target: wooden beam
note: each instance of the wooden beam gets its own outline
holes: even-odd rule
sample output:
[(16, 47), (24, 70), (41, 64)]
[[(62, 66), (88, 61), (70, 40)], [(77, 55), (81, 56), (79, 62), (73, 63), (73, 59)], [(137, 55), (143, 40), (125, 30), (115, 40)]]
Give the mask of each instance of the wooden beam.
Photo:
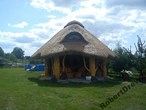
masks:
[(106, 58), (103, 62), (103, 66), (102, 71), (103, 69), (103, 75), (104, 77), (107, 76), (107, 60)]
[(58, 80), (60, 77), (60, 61), (59, 63), (60, 59), (59, 61), (59, 56), (55, 56), (54, 58), (53, 67), (53, 73)]
[(45, 58), (45, 76), (49, 76), (49, 64), (47, 63), (49, 63), (47, 58), (46, 60)]
[(91, 75), (91, 76), (95, 76), (96, 72), (95, 61), (95, 57), (89, 57), (89, 67)]
[(65, 62), (66, 54), (63, 58), (62, 62), (63, 68), (63, 72), (65, 72)]
[(86, 61), (84, 56), (81, 57), (83, 57), (83, 61), (85, 69), (89, 72), (91, 71), (89, 69), (86, 65)]

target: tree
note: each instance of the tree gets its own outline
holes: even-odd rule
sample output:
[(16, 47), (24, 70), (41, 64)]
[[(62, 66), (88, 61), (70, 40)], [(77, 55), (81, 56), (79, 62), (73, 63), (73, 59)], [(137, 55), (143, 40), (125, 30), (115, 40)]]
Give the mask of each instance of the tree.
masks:
[(136, 50), (135, 55), (137, 59), (136, 60), (137, 63), (136, 63), (138, 71), (139, 69), (140, 75), (143, 75), (143, 71), (145, 67), (145, 59), (146, 59), (145, 55), (146, 47), (145, 42), (146, 41), (142, 42), (140, 37), (138, 36), (137, 35), (138, 39), (137, 45), (135, 44), (134, 43)]
[(13, 55), (18, 59), (23, 59), (24, 57), (24, 52), (21, 48), (17, 47), (15, 47), (12, 52)]
[(146, 59), (146, 48), (144, 52), (145, 57)]
[(117, 58), (113, 61), (111, 62), (111, 66), (114, 71), (119, 72), (123, 70), (128, 70), (133, 66), (132, 61), (133, 56), (131, 52), (131, 49), (122, 48), (120, 44), (121, 43), (117, 43), (117, 46), (115, 50), (114, 48), (114, 51), (117, 56)]
[(16, 62), (17, 61), (15, 55), (14, 55), (11, 53), (6, 53), (5, 55), (6, 59), (11, 60), (9, 61)]
[(2, 48), (0, 46), (0, 56), (3, 57), (4, 57), (5, 54)]

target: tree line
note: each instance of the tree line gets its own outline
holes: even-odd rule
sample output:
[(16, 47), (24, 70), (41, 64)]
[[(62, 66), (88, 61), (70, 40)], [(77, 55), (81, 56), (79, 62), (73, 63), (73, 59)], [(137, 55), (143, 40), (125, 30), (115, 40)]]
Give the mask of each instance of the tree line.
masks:
[(34, 64), (42, 64), (43, 62), (43, 60), (41, 59), (33, 59), (29, 56), (24, 56), (24, 50), (23, 50), (19, 47), (17, 47), (13, 48), (12, 52), (8, 53), (5, 53), (3, 49), (0, 47), (0, 67), (7, 66), (12, 66), (12, 64), (16, 64), (16, 66), (18, 66), (17, 63), (18, 63), (22, 66), (25, 64), (29, 64), (27, 63)]
[(24, 52), (21, 48), (17, 47), (15, 47), (11, 53), (5, 53), (3, 49), (0, 47), (0, 57), (6, 58), (12, 60), (19, 59), (23, 59), (24, 57)]
[(10, 62), (17, 62), (18, 58), (20, 60), (24, 59), (24, 52), (21, 48), (17, 47), (14, 48), (11, 53), (5, 53), (3, 49), (2, 48), (1, 46), (0, 49), (0, 66), (2, 66)]

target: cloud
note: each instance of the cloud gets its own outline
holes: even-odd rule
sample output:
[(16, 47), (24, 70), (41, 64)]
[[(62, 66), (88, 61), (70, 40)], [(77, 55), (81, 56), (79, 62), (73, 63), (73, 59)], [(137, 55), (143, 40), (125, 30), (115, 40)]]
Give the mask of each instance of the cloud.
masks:
[(48, 39), (49, 37), (50, 36), (46, 33), (42, 33), (44, 32), (36, 34), (41, 38), (44, 39)]
[(57, 17), (53, 15), (48, 15), (48, 18), (53, 19), (55, 19)]
[[(27, 55), (31, 55), (34, 52), (51, 38), (69, 22), (73, 20), (76, 20), (82, 23), (88, 31), (95, 35), (95, 36), (108, 46), (113, 49), (115, 46), (116, 42), (121, 42), (122, 46), (130, 47), (129, 46), (129, 45), (133, 45), (134, 42), (136, 42), (136, 35), (141, 35), (141, 32), (143, 32), (142, 36), (146, 37), (146, 19), (145, 21), (146, 15), (145, 8), (144, 3), (145, 5), (145, 0), (125, 0), (121, 1), (115, 0), (31, 0), (30, 5), (34, 8), (36, 8), (41, 11), (47, 11), (48, 15), (47, 14), (48, 21), (40, 22), (37, 23), (32, 26), (34, 27), (29, 28), (29, 30), (25, 32), (0, 32), (0, 38), (3, 39), (1, 42), (6, 42), (7, 45), (10, 42), (14, 42), (14, 45), (19, 46), (20, 46), (25, 50)], [(27, 25), (29, 27), (28, 23), (24, 21), (15, 25), (14, 26), (14, 27), (23, 28)], [(14, 25), (9, 24), (7, 25), (12, 26)]]
[[(61, 29), (62, 29), (64, 25), (72, 20), (76, 20), (82, 23), (88, 31), (89, 31), (102, 41), (107, 45), (112, 48), (116, 47), (114, 45), (116, 41), (120, 41), (123, 45), (128, 45), (127, 38), (128, 40), (128, 33), (132, 33), (137, 31), (138, 26), (140, 26), (140, 28), (144, 27), (145, 15), (143, 11), (136, 10), (132, 8), (129, 10), (125, 9), (127, 8), (123, 8), (124, 4), (123, 5), (121, 1), (118, 3), (122, 5), (114, 4), (110, 6), (108, 1), (104, 0), (95, 0), (97, 1), (89, 0), (82, 0), (79, 2), (75, 1), (71, 4), (66, 3), (63, 2), (59, 4), (59, 3), (60, 2), (56, 3), (57, 1), (51, 1), (48, 2), (45, 1), (41, 4), (45, 4), (38, 7), (39, 8), (43, 6), (47, 6), (46, 10), (48, 10), (52, 11), (53, 10), (59, 11), (59, 13), (64, 13), (64, 9), (68, 10), (66, 14), (63, 18), (62, 16), (61, 18), (57, 15), (55, 19), (52, 18), (49, 22), (45, 23), (42, 23), (38, 25), (39, 27), (40, 25), (41, 29), (46, 29), (48, 32), (43, 31), (48, 34), (43, 34), (40, 32), (37, 34), (40, 38), (42, 35), (42, 39), (46, 35), (48, 35), (49, 39), (51, 37)], [(50, 2), (52, 3), (52, 7), (49, 9), (49, 6), (51, 6), (51, 4), (47, 4)], [(142, 16), (139, 18), (138, 20), (138, 16)], [(127, 6), (124, 7), (128, 7), (128, 4)], [(66, 6), (68, 4), (67, 8)], [(114, 0), (109, 0), (112, 1)], [(138, 22), (140, 23), (135, 23)]]
[[(38, 48), (38, 46), (43, 46), (40, 44), (44, 44), (46, 41), (45, 39), (40, 37), (36, 34), (30, 31), (26, 32), (21, 32), (17, 33), (11, 32), (1, 32), (0, 30), (0, 38), (1, 38), (0, 42), (0, 46), (4, 49), (5, 53), (11, 52), (12, 51), (14, 47), (18, 47), (22, 48), (25, 52), (25, 55), (32, 55)], [(40, 30), (39, 32), (41, 32)]]
[(51, 10), (55, 10), (55, 8), (59, 7), (64, 8), (68, 8), (68, 9), (74, 6), (78, 6), (77, 5), (79, 6), (82, 0), (78, 1), (80, 0), (31, 0), (31, 3), (30, 4), (35, 7), (39, 8), (46, 9), (50, 8)]
[(146, 1), (144, 0), (119, 0), (121, 1), (117, 0), (106, 0), (106, 6), (110, 7), (119, 6), (130, 8), (143, 9), (145, 9), (146, 7), (145, 8)]
[(21, 22), (17, 24), (13, 25), (13, 27), (20, 28), (24, 28), (24, 27), (28, 26), (28, 23), (24, 21), (22, 22)]
[(52, 0), (32, 0), (30, 4), (32, 6), (36, 8), (44, 9), (45, 10), (49, 12), (54, 11), (58, 11), (64, 13), (70, 13), (70, 9), (65, 7), (56, 6), (56, 4), (54, 3), (57, 3)]
[(22, 43), (30, 43), (34, 41), (35, 40), (31, 37), (29, 37), (25, 35), (20, 37), (14, 38), (13, 38), (15, 42)]
[(64, 7), (64, 8), (67, 7), (65, 8), (70, 7), (75, 5), (79, 5), (81, 1), (77, 0), (51, 0), (54, 4), (55, 6)]
[(7, 49), (10, 48), (14, 47), (15, 45), (15, 43), (11, 43), (3, 42), (0, 41), (0, 45), (1, 47), (6, 49), (7, 47)]
[(40, 48), (43, 44), (43, 43), (36, 41), (37, 42), (33, 42), (32, 41), (31, 46), (34, 47)]
[(91, 19), (95, 20), (97, 18), (93, 15), (77, 15), (77, 17), (85, 19)]
[(0, 42), (0, 47), (5, 51), (3, 52), (8, 53), (12, 52), (12, 49), (17, 46), (16, 45), (14, 42), (1, 41)]
[(110, 33), (117, 33), (121, 31), (125, 31), (130, 30), (134, 27), (124, 25), (119, 23), (114, 23), (116, 22), (112, 23), (106, 21), (98, 20), (97, 20), (93, 23), (88, 21), (84, 21), (83, 23), (87, 29), (88, 30), (98, 37), (99, 36), (103, 34)]

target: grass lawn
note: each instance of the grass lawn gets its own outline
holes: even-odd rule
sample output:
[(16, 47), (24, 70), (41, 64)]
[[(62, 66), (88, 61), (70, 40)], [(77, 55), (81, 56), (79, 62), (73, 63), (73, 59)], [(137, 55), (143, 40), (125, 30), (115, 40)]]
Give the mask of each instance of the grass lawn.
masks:
[[(108, 83), (108, 82), (93, 84), (63, 84), (53, 83), (46, 81), (40, 81), (36, 78), (44, 72), (26, 73), (22, 68), (1, 68), (0, 71), (0, 110), (102, 110), (100, 106), (101, 103), (105, 102), (111, 97), (119, 92), (122, 88), (123, 87), (129, 85), (129, 83)], [(105, 108), (104, 110), (146, 110), (146, 84), (138, 83), (133, 87), (127, 91), (127, 92), (116, 99)]]

